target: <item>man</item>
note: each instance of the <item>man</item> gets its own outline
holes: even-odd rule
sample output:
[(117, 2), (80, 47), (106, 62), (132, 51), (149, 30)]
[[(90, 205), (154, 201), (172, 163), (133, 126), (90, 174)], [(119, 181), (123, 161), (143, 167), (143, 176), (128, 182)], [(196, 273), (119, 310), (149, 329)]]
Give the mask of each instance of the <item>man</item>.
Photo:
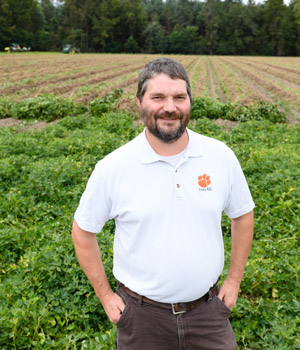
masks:
[[(144, 132), (127, 144), (113, 152), (98, 163), (89, 181), (76, 212), (73, 227), (73, 238), (78, 259), (92, 285), (110, 320), (117, 325), (117, 350), (174, 350), (178, 349), (225, 350), (237, 349), (228, 317), (237, 300), (239, 288), (252, 242), (253, 228), (253, 202), (245, 178), (238, 162), (232, 151), (221, 142), (195, 133), (186, 128), (190, 118), (192, 96), (188, 76), (183, 66), (178, 62), (168, 58), (160, 58), (147, 64), (139, 75), (137, 100), (145, 126)], [(116, 224), (114, 243), (114, 263), (113, 272), (120, 285), (117, 292), (113, 292), (107, 280), (95, 235), (109, 219), (114, 219)], [(232, 246), (230, 270), (220, 289), (216, 285), (223, 268), (224, 252), (221, 228), (221, 218), (223, 210), (232, 220)]]

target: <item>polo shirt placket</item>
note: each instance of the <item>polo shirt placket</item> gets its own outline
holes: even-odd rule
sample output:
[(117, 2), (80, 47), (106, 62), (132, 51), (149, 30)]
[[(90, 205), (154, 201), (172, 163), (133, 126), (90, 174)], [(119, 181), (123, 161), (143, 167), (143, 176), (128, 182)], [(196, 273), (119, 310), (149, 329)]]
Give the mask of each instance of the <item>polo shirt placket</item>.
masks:
[(188, 161), (188, 157), (185, 155), (184, 157), (180, 159), (179, 163), (177, 165), (174, 170), (174, 180), (175, 190), (176, 196), (175, 194), (176, 199), (183, 199), (184, 197), (184, 180), (182, 177), (182, 172), (180, 171), (180, 167), (185, 163)]

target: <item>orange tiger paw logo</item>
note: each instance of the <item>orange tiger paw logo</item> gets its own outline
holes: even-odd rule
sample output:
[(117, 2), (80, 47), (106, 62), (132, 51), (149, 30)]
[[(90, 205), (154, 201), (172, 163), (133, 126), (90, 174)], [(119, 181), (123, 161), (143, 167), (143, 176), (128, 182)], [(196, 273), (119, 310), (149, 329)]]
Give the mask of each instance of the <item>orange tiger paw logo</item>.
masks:
[(205, 188), (211, 184), (210, 178), (211, 177), (206, 175), (208, 174), (203, 174), (198, 177), (198, 183), (200, 187)]

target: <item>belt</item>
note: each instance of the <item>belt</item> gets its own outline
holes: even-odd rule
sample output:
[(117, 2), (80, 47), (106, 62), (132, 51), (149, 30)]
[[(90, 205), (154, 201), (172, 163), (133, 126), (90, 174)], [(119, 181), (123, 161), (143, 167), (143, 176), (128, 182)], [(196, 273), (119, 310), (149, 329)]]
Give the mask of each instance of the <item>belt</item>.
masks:
[(196, 300), (190, 302), (168, 303), (163, 303), (155, 301), (144, 296), (140, 296), (140, 295), (132, 291), (124, 285), (122, 284), (120, 285), (123, 290), (129, 295), (140, 300), (143, 302), (156, 306), (166, 309), (171, 310), (174, 315), (179, 314), (181, 314), (192, 310), (201, 304), (207, 301), (208, 300), (210, 295), (213, 296), (217, 294), (218, 293), (218, 289), (217, 282), (207, 293), (200, 298)]

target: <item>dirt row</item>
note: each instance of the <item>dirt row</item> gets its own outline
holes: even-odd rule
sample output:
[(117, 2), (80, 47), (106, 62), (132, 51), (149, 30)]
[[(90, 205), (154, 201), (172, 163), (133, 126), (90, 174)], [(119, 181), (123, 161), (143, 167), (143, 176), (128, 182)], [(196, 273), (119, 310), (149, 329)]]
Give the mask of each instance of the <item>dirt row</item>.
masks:
[[(261, 70), (255, 69), (245, 63), (241, 62), (242, 61), (236, 62), (235, 60), (231, 60), (231, 64), (232, 64), (239, 68), (245, 75), (249, 77), (256, 82), (260, 86), (266, 88), (267, 92), (271, 93), (275, 96), (281, 100), (287, 102), (291, 106), (296, 106), (300, 107), (300, 96), (293, 93), (287, 89), (286, 89), (279, 83), (279, 79)], [(292, 87), (291, 83), (288, 83), (287, 87)], [(285, 81), (282, 78), (281, 81)]]
[(260, 88), (260, 86), (258, 85), (246, 75), (244, 74), (243, 73), (238, 65), (235, 65), (231, 62), (226, 61), (226, 58), (220, 58), (220, 59), (224, 64), (228, 65), (231, 70), (235, 72), (236, 76), (246, 84), (251, 90), (255, 92), (255, 96), (256, 96), (260, 99), (264, 99), (269, 101), (273, 100), (267, 95), (265, 90)]
[(202, 57), (201, 60), (199, 69), (197, 71), (196, 82), (195, 86), (194, 95), (196, 97), (202, 97), (209, 96), (210, 86), (208, 73), (207, 68), (207, 57)]
[[(102, 80), (106, 80), (118, 75), (123, 75), (125, 71), (129, 71), (136, 70), (137, 68), (136, 64), (132, 64), (130, 63), (122, 65), (120, 70), (120, 63), (116, 64), (112, 65), (114, 66), (109, 65), (104, 68), (90, 71), (86, 70), (76, 74), (64, 74), (60, 77), (55, 76), (55, 77), (48, 79), (43, 78), (31, 83), (11, 86), (7, 88), (0, 89), (0, 94), (5, 95), (11, 95), (18, 91), (25, 89), (28, 90), (38, 87), (47, 85), (47, 86), (71, 81), (76, 84), (76, 81), (88, 77), (93, 76), (93, 78), (87, 81), (81, 82), (81, 85), (88, 84)], [(103, 76), (103, 74), (108, 72), (112, 72), (114, 71), (116, 72), (112, 73)]]
[[(27, 77), (29, 81), (24, 84), (21, 79), (12, 85), (12, 81), (5, 87), (0, 90), (1, 96), (9, 96), (16, 100), (34, 96), (41, 93), (51, 93), (66, 95), (71, 95), (83, 86), (91, 85), (91, 87), (108, 82), (117, 78), (122, 79), (125, 75), (139, 70), (143, 67), (145, 63), (158, 56), (150, 55), (81, 55), (70, 56), (56, 54), (60, 60), (58, 65), (53, 65), (54, 59), (51, 66), (49, 60), (46, 60), (48, 65), (47, 72), (43, 75), (39, 75), (38, 71), (40, 64), (37, 65), (37, 70), (33, 73), (29, 70), (26, 74), (16, 64), (14, 76), (18, 75), (24, 79)], [(195, 60), (195, 57), (189, 56), (181, 56), (180, 59), (188, 69)], [(21, 56), (14, 56), (14, 58), (21, 59)], [(94, 69), (99, 61), (99, 68)], [(65, 64), (68, 57), (68, 67)], [(21, 71), (17, 75), (16, 71)], [(44, 62), (42, 60), (37, 62)], [(44, 71), (45, 67), (41, 69)], [(48, 79), (49, 74), (51, 75)], [(91, 77), (93, 78), (85, 79)]]
[(72, 82), (63, 86), (53, 87), (46, 88), (39, 91), (40, 94), (47, 93), (53, 93), (57, 95), (62, 95), (66, 96), (66, 94), (69, 96), (74, 94), (76, 99), (76, 93), (78, 89), (82, 88), (82, 86), (91, 86), (91, 90), (94, 86), (96, 90), (103, 84), (106, 84), (112, 81), (117, 80), (123, 79), (128, 80), (124, 77), (131, 73), (137, 72), (144, 66), (136, 66), (129, 69), (124, 70), (109, 74), (103, 76), (103, 75), (86, 80), (77, 82)]
[(203, 67), (204, 58), (203, 57), (199, 57), (196, 61), (192, 71), (189, 72), (191, 86), (193, 94), (196, 95), (199, 91), (199, 87), (201, 75), (199, 74), (201, 70)]
[[(19, 54), (15, 55), (1, 56), (2, 67), (0, 65), (2, 81), (7, 78), (10, 80), (18, 81), (19, 78), (25, 76), (25, 73), (31, 74), (30, 78), (33, 78), (32, 74), (34, 73), (34, 77), (42, 75), (43, 76), (53, 73), (57, 74), (61, 73), (66, 74), (70, 71), (80, 72), (84, 70), (88, 67), (95, 67), (91, 69), (97, 70), (102, 67), (108, 67), (112, 64), (122, 64), (126, 62), (141, 61), (140, 57), (132, 55), (116, 55), (106, 54), (98, 55), (94, 54), (76, 55), (65, 55), (61, 54), (47, 55), (32, 55), (30, 60), (26, 55)], [(22, 63), (25, 58), (29, 62), (26, 65), (22, 64)], [(8, 63), (3, 66), (4, 62)]]
[[(266, 100), (277, 105), (279, 110), (285, 111), (284, 110), (279, 100), (286, 102), (288, 102), (291, 97), (295, 100), (295, 96), (284, 91), (283, 91), (270, 82), (268, 82), (257, 74), (250, 71), (248, 67), (243, 66), (239, 63), (235, 62), (227, 57), (220, 58), (229, 65), (239, 74), (240, 78), (245, 81), (251, 89), (253, 89), (260, 97), (260, 99)], [(291, 113), (289, 113), (289, 119), (291, 123), (295, 123), (298, 119), (294, 116), (300, 117), (299, 110), (294, 108), (289, 103), (289, 108)], [(272, 94), (269, 93), (272, 92)]]
[(210, 67), (210, 63), (209, 59), (206, 59), (206, 64), (207, 78), (209, 86), (209, 95), (213, 98), (218, 98), (218, 96), (216, 86), (213, 77)]
[[(124, 66), (124, 61), (116, 61), (112, 67), (110, 62), (102, 62), (102, 64), (96, 65), (95, 63), (88, 65), (86, 64), (78, 66), (74, 65), (70, 61), (67, 66), (65, 65), (59, 65), (54, 67), (50, 67), (39, 69), (32, 69), (24, 71), (17, 75), (15, 74), (9, 74), (5, 77), (8, 82), (5, 82), (4, 76), (1, 75), (2, 80), (2, 84), (10, 86), (25, 85), (25, 86), (29, 83), (25, 80), (28, 80), (33, 83), (45, 82), (64, 79), (75, 79), (85, 75), (92, 74), (96, 74), (102, 71), (106, 71), (111, 68), (115, 67), (117, 68), (121, 65)], [(133, 63), (128, 63), (125, 65), (129, 65)]]
[(224, 82), (220, 75), (220, 71), (219, 73), (218, 70), (216, 63), (215, 65), (215, 60), (209, 59), (209, 63), (210, 75), (212, 79), (212, 83), (213, 83), (216, 89), (218, 95), (220, 99), (223, 103), (226, 103), (228, 99), (224, 91), (223, 86)]
[[(286, 72), (298, 75), (300, 74), (300, 70), (299, 59), (298, 57), (239, 57), (250, 62), (255, 62), (265, 66), (269, 66), (269, 67), (281, 70), (283, 73)], [(233, 56), (233, 58), (237, 58), (237, 56)]]
[(234, 72), (230, 68), (217, 58), (214, 58), (214, 67), (217, 72), (219, 77), (222, 82), (223, 90), (226, 97), (227, 101), (234, 102), (240, 102), (245, 100), (246, 93), (247, 87), (241, 79), (236, 79)]
[(211, 97), (218, 98), (223, 102), (229, 101), (234, 102), (238, 102), (244, 104), (248, 104), (258, 99), (263, 99), (271, 101), (280, 105), (279, 100), (285, 102), (289, 107), (293, 114), (299, 115), (300, 99), (298, 91), (300, 92), (300, 80), (292, 76), (287, 81), (285, 77), (280, 77), (276, 70), (265, 69), (265, 67), (257, 62), (249, 62), (249, 59), (241, 57), (225, 57), (207, 57), (208, 62), (206, 66), (210, 91), (209, 93)]
[[(249, 60), (244, 60), (236, 58), (234, 58), (234, 61), (238, 62), (241, 64), (245, 64), (250, 67), (253, 67), (255, 70), (260, 72), (260, 74), (268, 74), (276, 79), (281, 81), (288, 85), (300, 90), (300, 71), (296, 72), (298, 73), (293, 72), (289, 72), (277, 66), (263, 63), (255, 62), (253, 62)], [(268, 68), (271, 67), (273, 68)]]

